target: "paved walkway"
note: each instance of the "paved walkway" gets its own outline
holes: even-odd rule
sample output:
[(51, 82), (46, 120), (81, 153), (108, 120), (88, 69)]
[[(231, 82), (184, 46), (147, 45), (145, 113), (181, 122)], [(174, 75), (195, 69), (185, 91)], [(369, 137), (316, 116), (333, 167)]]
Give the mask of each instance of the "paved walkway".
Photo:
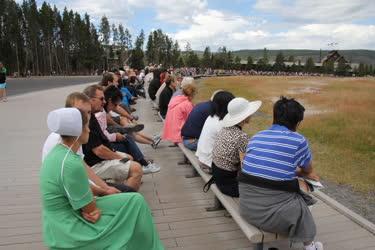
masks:
[[(0, 103), (0, 165), (1, 169), (0, 182), (1, 201), (0, 206), (0, 250), (7, 249), (44, 249), (41, 237), (40, 200), (39, 196), (38, 177), (42, 145), (48, 133), (45, 120), (48, 112), (53, 109), (63, 106), (66, 95), (73, 91), (81, 91), (85, 85), (78, 85), (60, 89), (56, 89), (17, 96), (9, 99), (9, 103)], [(176, 162), (182, 159), (182, 154), (178, 148), (169, 148), (167, 142), (162, 142), (156, 151), (149, 146), (142, 146), (143, 150), (148, 157), (152, 157), (162, 168), (160, 173), (145, 176), (141, 191), (149, 202), (161, 237), (167, 249), (251, 249), (251, 244), (246, 238), (233, 220), (225, 217), (223, 211), (213, 212), (206, 212), (205, 208), (213, 203), (213, 194), (202, 192), (203, 183), (200, 177), (187, 179), (183, 176), (191, 171), (189, 166), (177, 166)], [(375, 249), (375, 236), (359, 226), (324, 203), (320, 203), (312, 209), (318, 228), (318, 239), (325, 243), (325, 249), (332, 250)], [(146, 122), (146, 132), (152, 134), (161, 129), (161, 125), (147, 101), (141, 100), (137, 108), (142, 120)], [(288, 242), (282, 241), (272, 245), (281, 249), (289, 249)]]

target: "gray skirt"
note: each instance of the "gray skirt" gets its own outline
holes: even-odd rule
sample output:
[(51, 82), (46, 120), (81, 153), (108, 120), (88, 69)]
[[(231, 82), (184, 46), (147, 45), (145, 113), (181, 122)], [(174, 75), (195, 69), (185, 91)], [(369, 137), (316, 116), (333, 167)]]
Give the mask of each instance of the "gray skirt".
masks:
[(308, 198), (298, 193), (294, 193), (263, 188), (240, 182), (239, 184), (240, 202), (240, 213), (243, 218), (251, 224), (265, 231), (287, 235), (292, 242), (309, 242), (314, 240), (316, 233), (316, 225), (307, 204), (310, 202)]

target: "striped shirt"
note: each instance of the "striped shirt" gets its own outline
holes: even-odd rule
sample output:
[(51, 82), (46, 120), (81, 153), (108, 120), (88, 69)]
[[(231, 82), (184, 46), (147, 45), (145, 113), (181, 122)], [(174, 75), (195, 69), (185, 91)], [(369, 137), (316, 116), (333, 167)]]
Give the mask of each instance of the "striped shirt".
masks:
[(296, 178), (296, 168), (299, 167), (303, 168), (308, 166), (312, 159), (311, 152), (307, 141), (304, 136), (296, 132), (291, 131), (284, 126), (278, 125), (273, 125), (267, 130), (262, 131), (253, 136), (247, 145), (246, 154), (243, 163), (243, 167), (242, 171), (247, 174), (263, 178), (274, 180), (291, 180)]

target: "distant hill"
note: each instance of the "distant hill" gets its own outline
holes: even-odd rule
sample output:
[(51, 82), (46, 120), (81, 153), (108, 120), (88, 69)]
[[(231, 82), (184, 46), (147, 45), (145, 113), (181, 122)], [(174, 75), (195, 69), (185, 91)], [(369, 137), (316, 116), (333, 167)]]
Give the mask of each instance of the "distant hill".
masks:
[[(284, 55), (285, 59), (287, 60), (289, 56), (293, 55), (296, 61), (301, 60), (301, 62), (305, 62), (308, 57), (312, 57), (315, 62), (320, 62), (320, 51), (318, 50), (267, 50), (270, 61), (274, 61), (278, 52), (282, 51)], [(357, 50), (338, 50), (339, 53), (344, 56), (347, 61), (351, 63), (359, 63), (370, 64), (375, 65), (375, 50), (363, 50), (359, 49)], [(254, 50), (241, 50), (233, 51), (233, 57), (238, 56), (243, 60), (246, 60), (249, 55), (255, 60), (259, 59), (263, 57), (263, 49), (258, 49)], [(322, 59), (331, 51), (329, 50), (322, 50)], [(203, 54), (203, 51), (194, 51), (201, 58)]]
[[(287, 60), (289, 56), (294, 56), (295, 60), (301, 60), (303, 63), (309, 57), (313, 58), (315, 62), (319, 62), (320, 58), (320, 51), (318, 50), (267, 50), (270, 61), (274, 61), (278, 52), (282, 51), (282, 52)], [(352, 63), (359, 63), (370, 64), (375, 65), (375, 50), (339, 50), (339, 53), (344, 56), (346, 60)], [(241, 59), (246, 60), (249, 55), (255, 60), (259, 59), (263, 57), (263, 49), (258, 50), (243, 50), (233, 51), (233, 55), (241, 57)], [(329, 50), (322, 50), (322, 59), (328, 54)]]

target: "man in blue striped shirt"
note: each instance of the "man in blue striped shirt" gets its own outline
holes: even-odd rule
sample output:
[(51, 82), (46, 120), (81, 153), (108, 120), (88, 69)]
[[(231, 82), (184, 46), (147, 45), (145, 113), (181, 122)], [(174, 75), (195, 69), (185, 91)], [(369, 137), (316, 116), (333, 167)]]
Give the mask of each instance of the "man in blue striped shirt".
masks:
[(291, 241), (303, 242), (305, 250), (323, 250), (322, 242), (315, 242), (316, 230), (314, 219), (307, 205), (313, 204), (310, 196), (300, 192), (308, 189), (305, 182), (297, 180), (297, 175), (316, 180), (320, 178), (313, 172), (311, 152), (307, 141), (304, 136), (296, 132), (299, 125), (303, 119), (305, 109), (302, 105), (293, 99), (282, 97), (274, 104), (273, 115), (273, 124), (269, 129), (259, 132), (250, 139), (247, 147), (242, 170), (238, 177), (240, 198), (240, 213), (248, 222), (266, 231), (288, 235)]
[(291, 180), (297, 177), (297, 175), (308, 175), (316, 180), (316, 176), (312, 172), (312, 155), (307, 141), (304, 136), (296, 132), (298, 126), (303, 119), (303, 114), (304, 110), (303, 106), (293, 99), (288, 99), (282, 96), (280, 105), (274, 105), (274, 121), (272, 126), (268, 129), (255, 134), (251, 139), (248, 144), (242, 170), (246, 174), (272, 180), (281, 181)]

